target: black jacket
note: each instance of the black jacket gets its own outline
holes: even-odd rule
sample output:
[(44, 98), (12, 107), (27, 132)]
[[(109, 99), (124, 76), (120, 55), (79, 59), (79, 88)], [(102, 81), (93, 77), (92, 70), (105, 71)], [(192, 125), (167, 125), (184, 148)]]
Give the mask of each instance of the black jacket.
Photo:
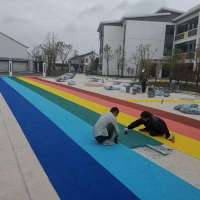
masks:
[(146, 130), (147, 131), (148, 131), (150, 135), (154, 136), (163, 135), (167, 138), (171, 137), (170, 136), (170, 134), (167, 126), (165, 122), (161, 119), (157, 117), (153, 116), (154, 117), (150, 117), (148, 120), (144, 120), (141, 118), (135, 121), (128, 126), (128, 129), (133, 129), (141, 125), (144, 125)]

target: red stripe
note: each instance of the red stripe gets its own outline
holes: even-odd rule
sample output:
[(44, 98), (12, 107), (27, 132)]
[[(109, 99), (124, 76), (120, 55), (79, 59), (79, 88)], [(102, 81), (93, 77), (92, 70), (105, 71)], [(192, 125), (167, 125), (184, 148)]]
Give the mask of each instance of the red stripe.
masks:
[[(101, 94), (101, 98), (97, 97), (99, 96), (94, 93), (90, 93), (90, 96), (86, 91), (82, 90), (67, 86), (56, 83), (53, 83), (49, 81), (43, 80), (36, 78), (29, 78), (37, 82), (44, 83), (45, 81), (46, 85), (47, 85), (63, 91), (69, 92), (75, 95), (98, 103), (104, 105), (108, 107), (117, 106), (122, 111), (126, 113), (135, 117), (139, 116), (141, 112), (140, 107), (139, 109), (135, 109), (135, 107), (124, 105), (121, 103), (120, 99), (118, 103), (116, 102), (116, 98), (114, 104), (112, 101), (113, 97), (109, 102), (105, 96)], [(191, 137), (195, 139), (200, 140), (200, 130), (195, 127), (191, 127), (190, 125), (186, 124), (180, 123), (179, 118), (180, 116), (175, 120), (164, 117), (157, 112), (152, 112), (155, 114), (164, 118), (170, 129), (176, 132), (181, 133), (186, 136)], [(190, 120), (190, 117), (186, 119)], [(123, 102), (127, 103), (128, 102), (122, 101)], [(146, 110), (148, 109), (143, 109)], [(196, 121), (199, 123), (197, 120)]]

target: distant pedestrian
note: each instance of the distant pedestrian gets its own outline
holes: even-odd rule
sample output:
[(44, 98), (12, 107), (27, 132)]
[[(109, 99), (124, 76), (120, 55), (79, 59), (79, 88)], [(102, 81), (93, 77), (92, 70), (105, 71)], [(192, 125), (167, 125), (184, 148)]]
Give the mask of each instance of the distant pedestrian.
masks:
[(154, 86), (149, 86), (148, 89), (147, 93), (149, 98), (151, 98), (155, 97), (155, 90)]
[(145, 70), (143, 69), (141, 73), (140, 80), (140, 81), (142, 88), (142, 93), (145, 93), (146, 92), (147, 84), (147, 80), (145, 74)]
[(146, 91), (147, 84), (146, 83), (147, 81), (146, 80), (142, 80), (141, 82), (142, 88), (142, 93), (145, 93)]

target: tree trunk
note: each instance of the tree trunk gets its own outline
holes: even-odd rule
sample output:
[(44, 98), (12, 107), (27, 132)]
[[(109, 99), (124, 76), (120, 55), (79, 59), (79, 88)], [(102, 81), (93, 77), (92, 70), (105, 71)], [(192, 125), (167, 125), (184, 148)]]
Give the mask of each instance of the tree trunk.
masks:
[(120, 71), (119, 67), (119, 63), (117, 66), (117, 74), (119, 78), (119, 69)]
[(107, 59), (107, 76), (109, 76), (109, 61)]
[(62, 62), (61, 71), (65, 70), (64, 69), (64, 62)]
[(196, 87), (198, 87), (200, 76), (199, 78), (200, 74), (200, 68), (198, 64), (197, 68), (197, 72), (196, 83)]
[(121, 77), (123, 77), (124, 73), (124, 67), (122, 65), (121, 70)]
[(55, 64), (54, 62), (52, 69), (53, 67), (53, 71), (56, 71)]
[(199, 82), (199, 76), (197, 76), (196, 85), (197, 89), (198, 88)]
[(51, 62), (49, 57), (49, 55), (47, 59), (48, 65), (48, 75), (50, 75), (52, 70), (51, 71), (52, 67)]

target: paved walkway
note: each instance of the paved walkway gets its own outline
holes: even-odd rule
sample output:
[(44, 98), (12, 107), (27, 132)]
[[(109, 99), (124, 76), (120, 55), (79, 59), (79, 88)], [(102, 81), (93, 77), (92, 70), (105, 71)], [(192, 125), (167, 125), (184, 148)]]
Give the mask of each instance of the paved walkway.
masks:
[[(157, 102), (152, 100), (155, 100), (153, 99), (149, 99), (146, 94), (139, 94), (135, 95), (127, 93), (124, 93), (120, 91), (116, 90), (105, 90), (103, 86), (106, 85), (112, 85), (115, 80), (110, 78), (107, 80), (104, 78), (105, 83), (94, 83), (88, 82), (88, 78), (91, 76), (86, 76), (83, 74), (77, 74), (73, 80), (75, 80), (77, 85), (73, 85), (73, 87), (101, 94), (128, 101), (133, 101), (131, 102), (137, 101), (137, 103), (143, 105), (162, 110), (188, 117), (195, 119), (200, 120), (200, 116), (198, 115), (191, 115), (182, 113), (176, 110), (174, 110), (174, 106), (177, 105), (184, 103), (191, 103), (189, 104), (195, 103), (199, 103), (200, 99), (200, 95), (195, 95), (180, 93), (174, 93), (168, 98), (164, 98), (165, 99), (164, 103), (161, 103), (163, 98), (161, 97), (159, 97), (154, 98), (160, 100)], [(48, 76), (47, 80), (54, 82), (56, 82), (55, 78), (49, 78)], [(67, 82), (61, 82), (61, 84), (66, 85), (68, 85)], [(118, 79), (118, 81), (122, 81), (122, 83), (124, 79)], [(88, 84), (92, 84), (93, 86), (88, 86)], [(174, 103), (169, 102), (170, 100)]]
[(5, 200), (55, 200), (59, 199), (55, 191), (42, 168), (25, 137), (22, 131), (13, 115), (2, 96), (0, 94), (0, 159), (0, 200)]
[[(174, 150), (172, 154), (167, 156), (166, 157), (156, 153), (155, 152), (145, 148), (139, 148), (135, 150), (138, 152), (159, 165), (185, 180), (191, 184), (199, 188), (200, 188), (200, 160), (193, 158), (175, 150)], [(51, 88), (49, 88), (49, 92), (55, 92), (55, 88), (51, 85)], [(86, 102), (77, 102), (77, 107), (79, 103), (82, 105), (86, 104)], [(70, 98), (70, 94), (68, 89), (68, 93), (67, 97), (68, 101)], [(32, 80), (32, 84), (36, 83), (37, 81)], [(81, 97), (81, 93), (77, 94), (75, 94)], [(46, 84), (43, 83), (44, 85), (40, 85), (41, 88)], [(89, 113), (86, 114), (86, 110), (85, 113), (89, 118)], [(67, 88), (65, 88), (66, 90), (65, 92), (67, 93)], [(67, 98), (64, 95), (63, 98)], [(67, 105), (71, 107), (73, 106), (71, 105)], [(102, 111), (103, 109), (104, 108), (99, 109)], [(61, 107), (61, 102), (59, 104)], [(48, 90), (46, 89), (48, 88), (43, 88), (44, 89)], [(38, 82), (38, 86), (39, 88), (39, 84)], [(28, 80), (29, 79), (25, 80), (28, 81)], [(89, 99), (89, 97), (86, 98)], [(73, 101), (73, 99), (70, 100)], [(95, 111), (98, 112), (98, 110)], [(80, 99), (78, 100), (81, 101)]]
[(200, 189), (200, 160), (198, 160), (182, 153), (175, 150), (170, 154), (166, 156), (164, 156), (146, 147), (142, 148), (143, 147), (134, 149), (134, 151), (135, 151), (167, 170), (194, 186)]
[[(1, 158), (0, 169), (0, 199), (3, 200), (37, 200), (43, 199), (54, 200), (59, 199), (54, 189), (48, 179), (46, 175), (32, 150), (16, 120), (12, 114), (6, 103), (0, 94), (0, 154)], [(166, 157), (161, 156), (152, 151), (147, 150), (144, 148), (139, 148), (135, 150), (154, 162), (185, 180), (189, 183), (200, 189), (200, 161), (185, 155), (181, 153), (176, 151), (172, 154)]]

